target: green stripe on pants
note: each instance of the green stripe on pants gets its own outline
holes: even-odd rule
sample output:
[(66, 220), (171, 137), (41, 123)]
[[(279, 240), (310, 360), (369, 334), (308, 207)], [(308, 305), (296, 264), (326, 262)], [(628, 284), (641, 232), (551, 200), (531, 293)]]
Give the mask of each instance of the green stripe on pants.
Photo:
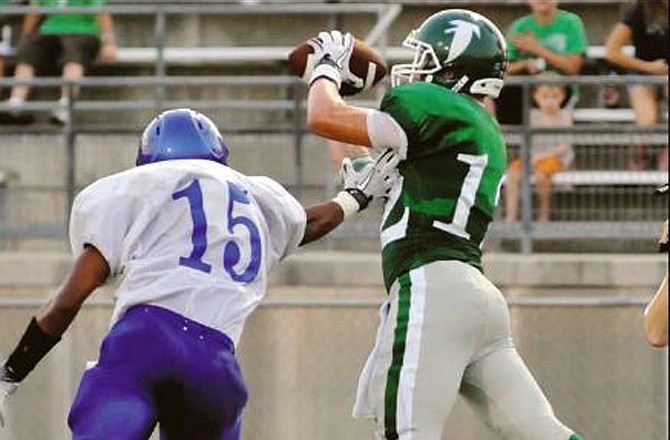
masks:
[(394, 440), (399, 438), (396, 423), (397, 404), (400, 375), (403, 362), (410, 311), (411, 295), (411, 282), (409, 272), (399, 278), (398, 307), (392, 354), (392, 362), (388, 372), (385, 393), (385, 438), (388, 440)]

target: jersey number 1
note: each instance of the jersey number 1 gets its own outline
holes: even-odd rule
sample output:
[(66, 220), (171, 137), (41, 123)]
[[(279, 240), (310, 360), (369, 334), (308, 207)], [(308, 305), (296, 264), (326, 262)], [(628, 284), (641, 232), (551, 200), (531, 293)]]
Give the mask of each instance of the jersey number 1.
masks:
[[(228, 199), (227, 216), (228, 232), (233, 233), (236, 226), (241, 226), (247, 229), (249, 236), (251, 254), (248, 266), (242, 273), (235, 272), (234, 266), (239, 262), (241, 254), (240, 246), (234, 241), (230, 241), (225, 245), (223, 259), (224, 270), (237, 282), (249, 283), (255, 279), (259, 272), (261, 260), (261, 243), (259, 229), (250, 218), (243, 216), (233, 216), (233, 210), (235, 203), (250, 204), (247, 194), (243, 189), (231, 182), (228, 182), (229, 195)], [(172, 194), (172, 199), (177, 200), (183, 197), (188, 200), (193, 224), (193, 230), (191, 238), (193, 247), (189, 257), (179, 257), (179, 264), (206, 273), (210, 273), (212, 266), (202, 260), (208, 246), (207, 237), (207, 220), (204, 209), (202, 191), (199, 180), (195, 179), (188, 187)]]
[(433, 227), (453, 234), (466, 239), (470, 239), (470, 235), (466, 230), (467, 225), (471, 209), (475, 202), (476, 194), (482, 178), (484, 170), (488, 162), (488, 155), (472, 155), (460, 153), (457, 157), (458, 160), (469, 165), (469, 168), (464, 180), (456, 205), (453, 217), (450, 223), (441, 222), (437, 220), (433, 222)]
[[(456, 159), (468, 165), (468, 171), (463, 182), (458, 199), (456, 204), (452, 221), (448, 223), (435, 220), (432, 224), (433, 227), (466, 239), (470, 239), (470, 235), (466, 230), (467, 225), (471, 209), (475, 202), (476, 194), (482, 179), (484, 170), (488, 163), (488, 155), (472, 155), (460, 153)], [(389, 243), (404, 238), (406, 233), (407, 226), (409, 219), (409, 209), (405, 207), (403, 215), (401, 219), (395, 223), (389, 226), (381, 232), (382, 247), (384, 247)], [(396, 192), (392, 194), (387, 206), (393, 206), (400, 197), (400, 189)], [(390, 209), (386, 214), (382, 223), (384, 224), (386, 217), (390, 214)]]

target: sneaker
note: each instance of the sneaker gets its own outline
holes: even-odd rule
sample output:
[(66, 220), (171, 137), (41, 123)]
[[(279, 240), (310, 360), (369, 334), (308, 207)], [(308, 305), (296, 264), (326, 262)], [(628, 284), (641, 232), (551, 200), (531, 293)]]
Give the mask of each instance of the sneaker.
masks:
[(0, 111), (0, 124), (7, 125), (25, 125), (33, 123), (35, 118), (33, 114), (23, 110), (22, 106), (8, 103), (9, 109), (3, 110)]
[(49, 118), (49, 122), (53, 124), (63, 126), (69, 122), (69, 113), (67, 108), (60, 106), (50, 112)]

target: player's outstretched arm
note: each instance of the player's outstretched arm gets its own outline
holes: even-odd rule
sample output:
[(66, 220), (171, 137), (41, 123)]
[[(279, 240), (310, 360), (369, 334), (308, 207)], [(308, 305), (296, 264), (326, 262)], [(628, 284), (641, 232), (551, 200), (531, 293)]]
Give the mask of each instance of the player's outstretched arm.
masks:
[(344, 221), (344, 212), (340, 205), (332, 201), (307, 207), (305, 210), (307, 218), (305, 232), (302, 240), (300, 244), (301, 246), (316, 240), (324, 236), (339, 226)]
[(371, 148), (372, 144), (367, 129), (367, 121), (368, 109), (347, 105), (340, 95), (336, 83), (325, 78), (319, 78), (311, 83), (308, 96), (307, 124), (313, 132), (323, 137), (351, 144), (360, 145)]
[(349, 61), (353, 51), (354, 41), (352, 34), (343, 34), (338, 30), (327, 32), (321, 32), (318, 37), (311, 40), (311, 44), (314, 49), (315, 67), (309, 80), (310, 89), (308, 97), (307, 124), (315, 133), (327, 138), (343, 142), (371, 147), (371, 143), (367, 133), (367, 109), (347, 105), (340, 96), (339, 89), (343, 81), (361, 80), (349, 73)]
[(84, 251), (79, 257), (56, 294), (38, 314), (37, 321), (41, 329), (51, 335), (58, 337), (64, 333), (74, 319), (83, 303), (94, 290), (105, 282), (110, 273), (109, 265), (103, 256), (94, 246), (86, 245)]
[(347, 218), (357, 212), (364, 210), (373, 199), (387, 196), (399, 176), (396, 167), (401, 159), (389, 148), (374, 162), (359, 171), (355, 170), (349, 158), (345, 158), (342, 163), (342, 174), (344, 182), (344, 189), (333, 200), (306, 208), (307, 221), (304, 235), (300, 245), (306, 244), (322, 237), (336, 228)]
[(59, 341), (61, 336), (74, 319), (83, 303), (90, 294), (107, 279), (110, 273), (109, 265), (97, 249), (92, 246), (86, 246), (85, 250), (79, 257), (57, 293), (37, 315), (32, 318), (23, 336), (9, 357), (0, 368), (0, 424), (4, 424), (2, 413), (2, 407), (9, 395), (13, 393), (17, 386), (33, 369), (37, 364)]
[[(381, 111), (349, 105), (341, 97), (339, 90), (341, 82), (352, 82), (348, 66), (348, 60), (353, 49), (351, 34), (346, 34), (345, 38), (326, 38), (328, 44), (315, 45), (315, 65), (309, 81), (307, 116), (307, 124), (313, 132), (325, 138), (345, 143), (381, 150), (392, 147), (404, 157), (407, 145), (407, 136), (401, 126), (388, 114)], [(342, 35), (338, 30), (328, 33), (321, 33), (318, 41), (331, 34)]]

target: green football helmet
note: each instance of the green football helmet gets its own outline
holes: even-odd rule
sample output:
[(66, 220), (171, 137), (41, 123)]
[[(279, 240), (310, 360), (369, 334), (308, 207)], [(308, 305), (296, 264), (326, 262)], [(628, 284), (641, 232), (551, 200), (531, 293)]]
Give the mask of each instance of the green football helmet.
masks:
[(507, 66), (507, 55), (505, 38), (496, 26), (484, 16), (471, 11), (459, 9), (449, 9), (434, 14), (425, 20), (418, 29), (412, 31), (402, 45), (415, 51), (414, 61), (410, 64), (399, 64), (392, 68), (391, 78), (393, 87), (404, 83), (422, 80), (443, 85), (456, 92), (497, 98), (503, 86), (503, 79)]

